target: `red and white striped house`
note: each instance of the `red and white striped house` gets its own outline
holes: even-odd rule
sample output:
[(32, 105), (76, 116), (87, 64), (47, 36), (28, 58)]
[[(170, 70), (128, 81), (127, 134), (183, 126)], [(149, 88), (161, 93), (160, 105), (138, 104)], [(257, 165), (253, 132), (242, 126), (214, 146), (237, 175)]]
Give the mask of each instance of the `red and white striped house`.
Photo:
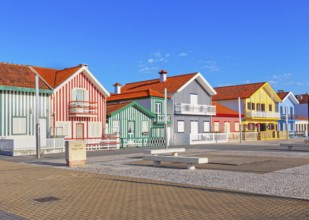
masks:
[(89, 70), (87, 65), (82, 64), (77, 66), (60, 70), (30, 66), (30, 67), (54, 92), (50, 95), (50, 110), (49, 119), (50, 123), (49, 136), (63, 136), (67, 139), (84, 139), (101, 137), (106, 123), (106, 99), (109, 95), (108, 91), (102, 86)]

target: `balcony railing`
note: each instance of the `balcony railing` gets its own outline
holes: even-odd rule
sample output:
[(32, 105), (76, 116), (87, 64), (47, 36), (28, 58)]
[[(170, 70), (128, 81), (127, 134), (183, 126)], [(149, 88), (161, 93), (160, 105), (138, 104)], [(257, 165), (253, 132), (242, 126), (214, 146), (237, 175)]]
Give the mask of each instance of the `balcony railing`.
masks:
[(255, 111), (250, 111), (246, 113), (247, 118), (248, 117), (255, 118), (279, 118), (280, 120), (280, 113), (278, 112), (271, 112)]
[(69, 116), (74, 117), (93, 117), (97, 116), (98, 111), (97, 106), (97, 102), (85, 101), (70, 101), (69, 104)]
[(216, 115), (216, 106), (208, 105), (195, 105), (183, 103), (179, 103), (181, 104), (175, 104), (175, 113), (178, 114), (182, 114), (199, 115)]
[[(160, 124), (164, 124), (165, 122), (165, 115), (163, 114), (157, 114), (155, 119), (155, 123)], [(170, 123), (171, 121), (171, 117), (168, 113), (167, 118), (167, 123)]]

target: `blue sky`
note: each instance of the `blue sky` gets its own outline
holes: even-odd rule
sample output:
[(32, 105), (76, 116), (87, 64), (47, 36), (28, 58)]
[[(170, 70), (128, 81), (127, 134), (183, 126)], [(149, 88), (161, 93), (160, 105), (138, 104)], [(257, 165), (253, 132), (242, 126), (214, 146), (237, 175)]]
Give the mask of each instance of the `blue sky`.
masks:
[(88, 64), (90, 70), (109, 91), (113, 90), (112, 84), (116, 82), (123, 83), (151, 79), (159, 77), (157, 73), (160, 69), (166, 69), (169, 76), (200, 71), (213, 87), (227, 85), (269, 81), (274, 88), (292, 91), (296, 94), (309, 92), (309, 0), (215, 0), (155, 0), (107, 1), (103, 0), (73, 1), (61, 0), (46, 1), (0, 0), (0, 61), (4, 62), (61, 68), (73, 66), (82, 63)]

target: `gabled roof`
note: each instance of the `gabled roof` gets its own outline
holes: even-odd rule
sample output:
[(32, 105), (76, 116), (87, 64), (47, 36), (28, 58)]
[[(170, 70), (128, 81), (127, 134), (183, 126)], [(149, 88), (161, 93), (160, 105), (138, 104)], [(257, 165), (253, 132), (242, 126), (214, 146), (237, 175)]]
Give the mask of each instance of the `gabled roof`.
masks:
[(309, 94), (298, 94), (300, 95), (295, 95), (295, 96), (299, 102), (299, 104), (307, 104), (307, 102), (308, 104)]
[(216, 106), (216, 116), (213, 117), (219, 116), (217, 117), (239, 117), (239, 113), (236, 111), (232, 109), (222, 105), (216, 102), (212, 102), (212, 104)]
[(130, 107), (133, 107), (137, 109), (143, 113), (144, 114), (151, 118), (155, 118), (155, 114), (151, 112), (144, 107), (140, 104), (136, 102), (123, 102), (121, 103), (112, 104), (108, 103), (107, 106), (107, 116), (109, 117), (116, 114), (121, 111), (126, 109)]
[[(35, 74), (31, 71), (29, 67), (25, 65), (21, 65), (5, 63), (0, 63), (0, 86), (18, 87), (23, 88), (28, 88), (35, 89)], [(39, 88), (42, 89), (46, 89), (46, 90), (50, 89), (48, 85), (40, 80), (39, 84)]]
[(122, 93), (126, 93), (136, 91), (143, 91), (149, 89), (153, 90), (162, 94), (164, 94), (164, 89), (166, 88), (168, 93), (173, 93), (181, 91), (184, 88), (191, 82), (194, 80), (197, 80), (207, 92), (211, 95), (213, 95), (217, 93), (215, 91), (212, 87), (205, 79), (200, 73), (196, 72), (197, 73), (193, 73), (180, 75), (168, 77), (166, 79), (164, 82), (160, 82), (160, 79), (155, 79), (137, 82), (128, 83), (124, 85), (121, 89)]
[(0, 63), (0, 86), (8, 86), (30, 88), (35, 88), (35, 75), (38, 74), (42, 80), (41, 79), (39, 85), (40, 89), (56, 89), (60, 87), (64, 82), (72, 77), (77, 74), (83, 71), (89, 79), (98, 89), (100, 91), (107, 96), (110, 96), (106, 89), (102, 86), (90, 72), (86, 66), (81, 64), (80, 65), (69, 68), (62, 69), (60, 70), (52, 68), (47, 68), (35, 66)]
[(117, 94), (111, 94), (111, 96), (107, 98), (107, 100), (108, 102), (120, 100), (125, 100), (138, 99), (148, 97), (157, 97), (164, 98), (164, 95), (158, 92), (151, 89), (147, 89), (147, 90), (138, 91), (134, 91), (125, 93)]
[(213, 100), (215, 101), (230, 100), (235, 100), (239, 97), (242, 99), (250, 98), (253, 94), (261, 88), (263, 87), (269, 93), (273, 94), (273, 97), (275, 101), (280, 102), (281, 100), (280, 98), (272, 88), (269, 84), (268, 82), (260, 82), (258, 83), (244, 84), (229, 86), (220, 87), (216, 87), (215, 90), (217, 91), (217, 95), (213, 96)]
[(287, 92), (281, 91), (277, 93), (277, 94), (280, 98), (282, 101), (283, 102), (288, 98), (290, 99), (293, 104), (299, 104), (299, 102), (292, 92)]
[(213, 88), (217, 91), (217, 95), (213, 96), (213, 100), (215, 101), (224, 100), (229, 100), (238, 99), (239, 96), (242, 99), (248, 98), (253, 94), (267, 82), (258, 82), (260, 83), (244, 84), (230, 86), (218, 87)]

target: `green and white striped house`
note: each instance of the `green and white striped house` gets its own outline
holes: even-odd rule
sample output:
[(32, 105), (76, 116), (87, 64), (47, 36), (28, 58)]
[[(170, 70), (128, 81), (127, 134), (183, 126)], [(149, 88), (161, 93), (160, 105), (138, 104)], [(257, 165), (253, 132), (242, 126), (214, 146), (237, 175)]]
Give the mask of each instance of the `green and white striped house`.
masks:
[(160, 143), (163, 144), (164, 140), (164, 130), (162, 125), (158, 125), (154, 123), (156, 115), (137, 102), (123, 102), (119, 103), (107, 103), (107, 129), (109, 134), (115, 134), (119, 135), (122, 147), (131, 145), (146, 146), (158, 144)]

